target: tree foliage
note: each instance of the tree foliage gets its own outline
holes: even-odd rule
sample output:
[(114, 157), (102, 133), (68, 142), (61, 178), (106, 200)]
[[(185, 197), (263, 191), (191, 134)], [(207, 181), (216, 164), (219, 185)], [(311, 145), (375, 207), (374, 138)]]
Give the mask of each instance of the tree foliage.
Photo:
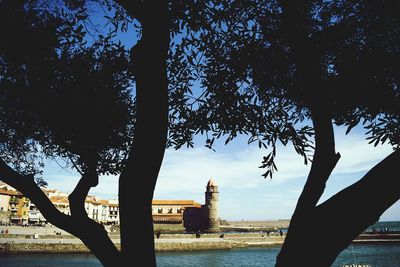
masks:
[(199, 12), (198, 5), (186, 7), (185, 14), (194, 19), (189, 21), (181, 20), (181, 39), (176, 40), (170, 56), (171, 85), (175, 108), (172, 118), (179, 118), (173, 126), (172, 136), (178, 132), (182, 136), (174, 146), (179, 147), (186, 142), (189, 146), (195, 133), (208, 133), (207, 146), (211, 146), (215, 138), (225, 134), (227, 143), (240, 133), (249, 134), (249, 142), (257, 141), (261, 146), (266, 145), (272, 147), (272, 151), (263, 161), (263, 167), (267, 167), (267, 174), (271, 174), (274, 169), (275, 145), (278, 141), (285, 145), (292, 142), (297, 153), (303, 156), (306, 164), (313, 148), (310, 138), (314, 133), (307, 123), (310, 118), (309, 107), (323, 100), (327, 110), (332, 110), (335, 124), (348, 126), (348, 131), (361, 122), (368, 131), (368, 138), (375, 144), (387, 142), (397, 148), (399, 144), (399, 41), (399, 31), (398, 4), (393, 1), (362, 2), (358, 1), (305, 1), (302, 17), (304, 31), (308, 37), (307, 43), (313, 48), (311, 54), (301, 56), (317, 62), (318, 66), (314, 71), (318, 92), (304, 83), (301, 62), (289, 43), (288, 33), (283, 21), (282, 7), (278, 1), (205, 1)]
[[(1, 68), (0, 81), (2, 114), (1, 118), (2, 130), (1, 138), (3, 159), (17, 167), (32, 172), (34, 163), (45, 157), (55, 158), (62, 157), (74, 165), (79, 171), (84, 172), (88, 158), (96, 157), (99, 173), (115, 174), (120, 171), (129, 150), (133, 135), (134, 115), (134, 103), (131, 91), (132, 87), (128, 53), (120, 43), (113, 43), (111, 39), (100, 38), (90, 45), (86, 42), (84, 28), (77, 21), (64, 13), (56, 14), (48, 10), (40, 11), (30, 5), (4, 0), (2, 11), (2, 33), (8, 41), (2, 42), (1, 53)], [(12, 31), (20, 33), (15, 35)]]

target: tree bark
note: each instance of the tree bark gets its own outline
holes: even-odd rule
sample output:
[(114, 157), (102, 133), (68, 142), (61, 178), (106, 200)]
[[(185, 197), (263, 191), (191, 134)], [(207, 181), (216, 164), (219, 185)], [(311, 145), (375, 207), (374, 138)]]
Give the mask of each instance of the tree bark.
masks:
[(400, 189), (398, 186), (398, 179), (397, 170), (400, 163), (400, 151), (395, 151), (369, 171), (364, 177), (357, 182), (341, 191), (323, 203), (317, 206), (313, 212), (309, 213), (307, 218), (303, 218), (302, 227), (301, 231), (296, 240), (292, 240), (290, 247), (285, 253), (280, 253), (277, 260), (277, 266), (331, 266), (339, 254), (350, 245), (353, 240), (369, 226), (378, 221), (383, 212), (400, 199)]
[(332, 123), (330, 117), (323, 112), (318, 112), (313, 118), (316, 142), (314, 155), (312, 165), (306, 183), (300, 196), (293, 214), (285, 240), (280, 252), (277, 257), (276, 266), (298, 266), (294, 256), (298, 256), (299, 246), (304, 247), (304, 241), (312, 230), (315, 221), (314, 214), (317, 203), (323, 193), (328, 179), (331, 173), (340, 157), (340, 153), (335, 153), (334, 138)]
[[(167, 140), (168, 118), (168, 86), (166, 70), (166, 62), (169, 44), (169, 20), (168, 1), (162, 0), (152, 4), (147, 1), (143, 2), (141, 8), (140, 21), (142, 25), (142, 38), (133, 49), (134, 72), (136, 84), (136, 97), (137, 113), (133, 146), (128, 158), (126, 166), (120, 176), (119, 183), (119, 195), (121, 242), (121, 249), (122, 257), (132, 261), (132, 255), (135, 255), (135, 262), (140, 262), (148, 266), (156, 266), (152, 212), (152, 200), (156, 182), (163, 158)], [(130, 15), (129, 6), (125, 5), (126, 9)]]
[(85, 216), (69, 216), (60, 212), (51, 202), (49, 199), (35, 182), (33, 176), (24, 176), (15, 171), (7, 165), (4, 161), (0, 160), (0, 179), (15, 188), (32, 201), (41, 212), (48, 222), (64, 230), (81, 239), (83, 242), (100, 261), (105, 266), (116, 266), (115, 264), (119, 262), (119, 252), (109, 237), (103, 226)]
[(373, 168), (359, 181), (339, 192), (323, 203), (317, 206), (314, 217), (320, 220), (318, 232), (322, 234), (316, 236), (317, 239), (315, 244), (318, 244), (321, 259), (318, 266), (330, 266), (341, 252), (348, 247), (355, 238), (371, 225), (378, 221), (381, 215), (392, 205), (400, 199), (400, 188), (398, 185), (398, 167), (400, 163), (400, 150), (397, 150), (383, 160)]
[[(366, 175), (363, 179), (339, 193), (321, 205), (317, 204), (325, 188), (326, 182), (340, 157), (335, 151), (330, 105), (322, 91), (323, 85), (318, 48), (313, 46), (304, 23), (307, 19), (307, 2), (281, 0), (281, 4), (283, 12), (283, 27), (292, 53), (296, 61), (296, 70), (300, 77), (299, 81), (301, 90), (303, 90), (304, 102), (310, 110), (315, 132), (315, 138), (316, 144), (312, 166), (304, 188), (299, 199), (289, 227), (285, 241), (277, 258), (276, 266), (330, 266), (340, 252), (348, 246), (352, 241), (356, 237), (370, 225), (377, 221), (384, 211), (399, 199), (399, 191), (395, 185), (395, 180), (393, 176), (395, 165), (399, 163), (399, 152), (394, 153), (379, 164)], [(393, 187), (387, 193), (385, 187), (379, 181)], [(365, 210), (367, 203), (374, 208)], [(370, 197), (376, 194), (380, 199)]]

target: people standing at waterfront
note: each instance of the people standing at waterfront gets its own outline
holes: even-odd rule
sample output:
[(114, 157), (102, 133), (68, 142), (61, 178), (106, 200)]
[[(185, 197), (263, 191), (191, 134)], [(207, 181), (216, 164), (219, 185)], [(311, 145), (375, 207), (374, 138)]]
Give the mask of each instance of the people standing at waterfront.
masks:
[(196, 232), (196, 238), (200, 238), (201, 237), (200, 232), (198, 229)]

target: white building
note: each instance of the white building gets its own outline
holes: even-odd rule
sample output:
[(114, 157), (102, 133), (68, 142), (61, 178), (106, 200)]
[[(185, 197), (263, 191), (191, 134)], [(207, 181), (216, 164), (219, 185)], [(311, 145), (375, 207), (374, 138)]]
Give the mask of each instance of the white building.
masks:
[(85, 208), (89, 218), (90, 218), (97, 222), (100, 222), (101, 216), (101, 200), (98, 198), (94, 196), (88, 196), (85, 201)]
[(39, 209), (31, 202), (30, 201), (29, 210), (29, 224), (43, 224), (47, 223), (47, 221), (41, 213)]
[(108, 211), (107, 224), (119, 224), (119, 209), (118, 200), (114, 200), (116, 199), (112, 200), (109, 200), (108, 203)]
[(50, 200), (57, 209), (61, 212), (67, 215), (70, 215), (70, 208), (69, 201), (67, 197), (57, 196), (53, 196), (48, 198), (50, 199)]

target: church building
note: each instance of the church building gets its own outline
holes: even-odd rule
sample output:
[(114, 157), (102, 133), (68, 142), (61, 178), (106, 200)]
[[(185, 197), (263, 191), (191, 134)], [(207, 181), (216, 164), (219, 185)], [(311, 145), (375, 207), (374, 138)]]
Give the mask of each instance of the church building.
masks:
[(153, 200), (152, 205), (153, 224), (179, 224), (183, 226), (185, 230), (189, 232), (196, 231), (208, 232), (211, 233), (220, 231), (219, 227), (218, 206), (218, 202), (219, 196), (218, 187), (213, 179), (210, 179), (206, 185), (205, 198), (205, 204), (202, 205), (192, 200)]

